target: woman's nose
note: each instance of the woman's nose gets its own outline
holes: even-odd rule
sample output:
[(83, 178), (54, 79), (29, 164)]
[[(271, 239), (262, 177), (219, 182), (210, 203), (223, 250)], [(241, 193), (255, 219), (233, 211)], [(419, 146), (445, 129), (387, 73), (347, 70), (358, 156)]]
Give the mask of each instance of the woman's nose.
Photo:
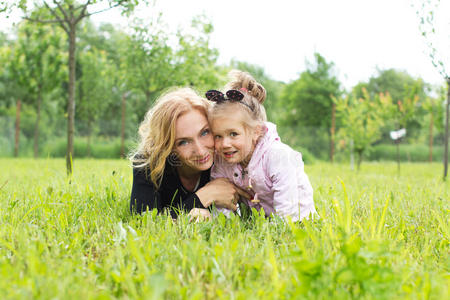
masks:
[(194, 149), (194, 154), (202, 156), (206, 153), (208, 149), (207, 148), (204, 144), (199, 141), (195, 141), (193, 151)]

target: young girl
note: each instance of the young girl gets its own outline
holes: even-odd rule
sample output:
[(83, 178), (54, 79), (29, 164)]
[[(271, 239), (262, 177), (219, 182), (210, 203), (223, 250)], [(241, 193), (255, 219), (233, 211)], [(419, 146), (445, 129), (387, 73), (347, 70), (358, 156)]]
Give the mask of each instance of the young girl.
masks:
[[(216, 155), (211, 173), (211, 178), (225, 177), (240, 187), (248, 189), (253, 198), (252, 200), (241, 200), (250, 207), (254, 207), (258, 212), (262, 207), (267, 216), (273, 214), (285, 217), (290, 217), (293, 221), (297, 221), (316, 213), (313, 198), (313, 190), (305, 172), (301, 154), (280, 141), (274, 124), (266, 121), (266, 114), (262, 104), (266, 97), (266, 92), (263, 86), (258, 83), (247, 73), (235, 70), (230, 73), (232, 80), (226, 87), (227, 91), (225, 95), (218, 91), (213, 90), (206, 92), (206, 97), (214, 102), (209, 115), (209, 119), (214, 136)], [(219, 211), (228, 215), (229, 211), (219, 207)]]

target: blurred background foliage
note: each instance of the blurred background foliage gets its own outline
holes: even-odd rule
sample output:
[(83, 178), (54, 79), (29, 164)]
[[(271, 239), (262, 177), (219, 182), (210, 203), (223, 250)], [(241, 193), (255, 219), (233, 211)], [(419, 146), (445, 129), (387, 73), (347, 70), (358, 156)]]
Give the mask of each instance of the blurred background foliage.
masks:
[[(334, 64), (319, 53), (313, 53), (313, 58), (292, 82), (282, 82), (272, 79), (261, 66), (235, 60), (225, 65), (218, 63), (219, 50), (211, 47), (210, 38), (214, 29), (212, 23), (202, 15), (194, 18), (190, 27), (169, 34), (160, 16), (147, 20), (133, 19), (128, 33), (110, 24), (95, 25), (88, 17), (80, 23), (77, 36), (76, 71), (75, 157), (114, 158), (124, 156), (136, 143), (137, 129), (145, 113), (162, 92), (173, 86), (190, 86), (201, 94), (210, 89), (220, 89), (226, 84), (228, 71), (235, 68), (249, 72), (266, 88), (268, 95), (265, 105), (269, 121), (276, 123), (283, 141), (302, 152), (306, 163), (323, 160), (349, 161), (352, 151), (363, 160), (396, 160), (395, 146), (389, 135), (390, 131), (406, 128), (407, 134), (400, 142), (400, 159), (406, 161), (441, 161), (443, 151), (443, 108), (446, 92), (446, 86), (433, 86), (400, 70), (392, 69), (380, 69), (366, 81), (346, 90), (338, 80)], [(0, 157), (15, 156), (15, 141), (18, 136), (17, 157), (64, 157), (66, 152), (68, 78), (67, 73), (67, 37), (60, 27), (22, 21), (10, 32), (0, 32)], [(17, 127), (18, 109), (20, 105), (20, 123)]]

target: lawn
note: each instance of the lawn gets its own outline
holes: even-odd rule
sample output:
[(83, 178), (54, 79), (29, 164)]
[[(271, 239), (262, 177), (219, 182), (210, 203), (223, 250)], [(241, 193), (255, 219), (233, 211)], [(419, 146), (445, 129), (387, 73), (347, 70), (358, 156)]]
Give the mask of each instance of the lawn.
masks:
[(131, 216), (128, 209), (132, 176), (128, 162), (121, 160), (76, 160), (74, 166), (75, 173), (71, 179), (66, 178), (64, 159), (0, 159), (0, 299), (108, 299), (112, 298), (177, 299), (290, 299), (294, 298), (331, 299), (361, 298), (368, 299), (416, 298), (425, 299), (449, 299), (450, 271), (449, 223), (450, 183), (442, 183), (442, 166), (438, 164), (402, 164), (398, 175), (396, 163), (363, 163), (360, 172), (350, 170), (349, 165), (321, 163), (305, 166), (315, 192), (314, 199), (321, 219), (295, 224), (277, 219), (268, 220), (256, 214), (247, 219), (219, 217), (209, 222), (191, 224), (185, 214), (176, 221), (152, 212), (139, 216)]

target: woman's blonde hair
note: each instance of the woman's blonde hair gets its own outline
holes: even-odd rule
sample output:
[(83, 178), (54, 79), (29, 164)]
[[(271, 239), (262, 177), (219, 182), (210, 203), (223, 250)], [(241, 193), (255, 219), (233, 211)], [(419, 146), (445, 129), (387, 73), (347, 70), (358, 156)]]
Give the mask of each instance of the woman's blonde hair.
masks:
[[(247, 129), (253, 129), (267, 120), (266, 113), (263, 105), (262, 104), (266, 98), (266, 89), (252, 77), (249, 73), (238, 70), (233, 70), (229, 72), (230, 82), (226, 84), (225, 91), (232, 89), (237, 90), (244, 94), (244, 98), (240, 101), (241, 103), (236, 103), (239, 101), (227, 101), (215, 104), (211, 109), (209, 115), (209, 120), (225, 115), (229, 115), (231, 107), (235, 111), (237, 106), (241, 107), (240, 111), (244, 113), (242, 121)], [(247, 105), (242, 105), (244, 103)]]
[(164, 174), (166, 160), (172, 152), (174, 147), (176, 132), (176, 120), (183, 114), (192, 110), (198, 110), (205, 114), (206, 117), (210, 105), (209, 101), (203, 98), (190, 88), (178, 88), (167, 92), (159, 98), (146, 114), (143, 122), (141, 123), (138, 131), (140, 140), (137, 149), (129, 156), (135, 168), (145, 168), (150, 170), (150, 179), (157, 188), (159, 188)]

